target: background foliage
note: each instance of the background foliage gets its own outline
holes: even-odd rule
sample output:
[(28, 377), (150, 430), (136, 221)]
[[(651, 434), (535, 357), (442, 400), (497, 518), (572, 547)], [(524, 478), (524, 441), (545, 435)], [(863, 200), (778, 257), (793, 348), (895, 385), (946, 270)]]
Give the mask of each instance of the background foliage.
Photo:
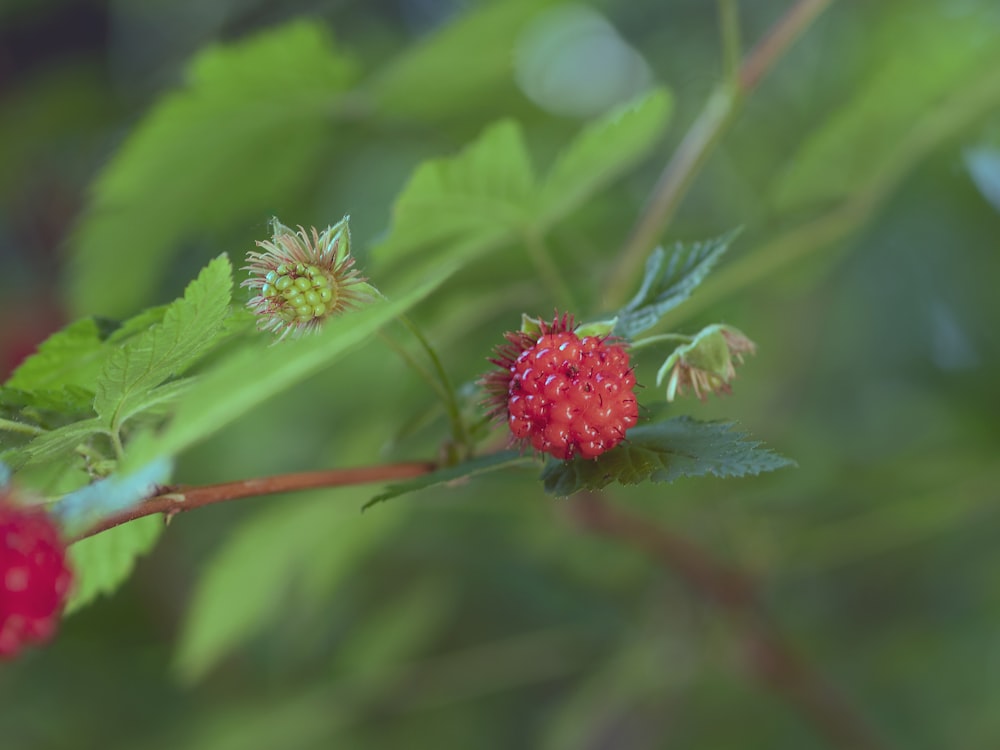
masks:
[[(599, 314), (604, 281), (663, 164), (722, 72), (714, 3), (599, 2), (539, 16), (553, 2), (46, 2), (0, 6), (0, 250), (3, 260), (0, 354), (12, 357), (26, 336), (85, 314), (122, 320), (180, 298), (213, 309), (187, 285), (201, 272), (225, 275), (223, 253), (237, 265), (275, 213), (288, 223), (326, 226), (350, 212), (360, 265), (427, 329), (457, 383), (474, 380), (501, 331), (557, 305)], [(994, 696), (1000, 687), (997, 398), (1000, 255), (1000, 11), (988, 0), (874, 3), (833, 3), (748, 102), (695, 184), (671, 228), (670, 239), (706, 239), (741, 224), (745, 230), (713, 276), (669, 321), (689, 333), (720, 319), (746, 330), (760, 345), (729, 399), (673, 406), (675, 413), (735, 419), (801, 467), (748, 480), (691, 479), (612, 490), (613, 500), (647, 514), (752, 574), (797, 644), (900, 748), (991, 747), (1000, 735)], [(534, 473), (510, 469), (455, 487), (433, 489), (358, 514), (371, 489), (309, 492), (200, 510), (176, 521), (122, 590), (68, 617), (56, 644), (0, 670), (0, 734), (8, 747), (251, 748), (289, 747), (796, 748), (825, 746), (804, 721), (747, 675), (742, 632), (670, 573), (633, 551), (582, 532), (565, 503), (544, 496)], [(183, 452), (173, 475), (193, 484), (302, 469), (424, 457), (447, 430), (428, 387), (375, 342), (359, 347), (392, 311), (382, 308), (326, 337), (356, 346), (345, 359), (306, 341), (300, 358), (250, 351), (201, 381), (161, 444)], [(64, 399), (100, 376), (136, 386), (125, 369), (101, 359), (97, 324), (84, 321), (61, 344), (95, 350), (93, 370), (46, 375)], [(74, 554), (131, 552), (150, 548), (162, 529), (150, 518), (73, 547)], [(757, 38), (787, 7), (779, 1), (740, 3), (747, 38)], [(154, 408), (155, 377), (99, 415), (114, 420), (117, 407)], [(658, 360), (639, 355), (638, 378), (651, 388)], [(42, 459), (29, 476), (55, 487)], [(151, 314), (185, 319), (183, 302)], [(205, 312), (206, 337), (227, 335)], [(243, 398), (259, 404), (248, 414), (230, 407)], [(423, 287), (429, 266), (450, 271)]]

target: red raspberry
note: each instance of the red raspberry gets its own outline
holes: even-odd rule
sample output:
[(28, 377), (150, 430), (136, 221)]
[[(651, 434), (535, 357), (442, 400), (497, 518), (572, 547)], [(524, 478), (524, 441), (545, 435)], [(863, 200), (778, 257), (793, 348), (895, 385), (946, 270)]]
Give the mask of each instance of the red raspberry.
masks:
[(491, 413), (505, 420), (515, 440), (563, 460), (579, 455), (587, 459), (595, 458), (614, 447), (624, 439), (626, 431), (637, 423), (638, 409), (634, 394), (635, 378), (629, 366), (629, 356), (621, 346), (608, 344), (606, 338), (589, 336), (582, 338), (572, 331), (573, 319), (566, 315), (554, 319), (552, 324), (541, 323), (542, 335), (536, 338), (526, 333), (510, 333), (505, 336), (511, 345), (497, 349), (497, 358), (492, 359), (504, 372), (491, 372), (482, 380), (494, 403)]
[(72, 575), (66, 561), (66, 550), (56, 526), (45, 512), (36, 508), (15, 505), (7, 494), (0, 492), (0, 658), (12, 658), (27, 644), (44, 642), (53, 636), (72, 581)]

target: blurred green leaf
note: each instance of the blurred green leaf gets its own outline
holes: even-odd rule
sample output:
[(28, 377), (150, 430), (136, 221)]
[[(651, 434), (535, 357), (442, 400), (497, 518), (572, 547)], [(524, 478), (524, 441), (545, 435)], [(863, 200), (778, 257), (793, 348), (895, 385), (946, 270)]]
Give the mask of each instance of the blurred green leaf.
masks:
[(670, 482), (682, 477), (713, 475), (720, 477), (737, 477), (756, 474), (794, 465), (791, 461), (763, 447), (744, 433), (734, 431), (732, 422), (700, 422), (688, 417), (677, 417), (661, 422), (644, 425), (628, 430), (626, 441), (594, 460), (574, 459), (570, 461), (549, 460), (543, 471), (542, 478), (546, 491), (557, 496), (568, 496), (585, 489), (599, 489), (613, 482), (625, 485), (637, 484), (645, 481)]
[(491, 126), (475, 141), (456, 156), (430, 160), (419, 166), (394, 206), (392, 233), (376, 250), (378, 260), (385, 262), (430, 246), (440, 246), (460, 238), (484, 246), (507, 240), (530, 221), (530, 205), (535, 186), (535, 177), (525, 146), (520, 126), (512, 121), (502, 121)]
[[(162, 320), (128, 342), (112, 351), (97, 382), (94, 409), (108, 429), (117, 432), (128, 419), (138, 412), (162, 400), (163, 395), (157, 396), (153, 390), (170, 377), (180, 374), (213, 347), (216, 342), (229, 306), (232, 287), (232, 270), (227, 256), (220, 256), (209, 263), (186, 289), (184, 295), (166, 309)], [(169, 396), (175, 395), (176, 389), (171, 389)]]
[(663, 135), (672, 110), (672, 98), (666, 89), (654, 90), (614, 110), (586, 126), (559, 156), (541, 186), (536, 213), (543, 228), (555, 223), (637, 163)]
[(69, 559), (75, 573), (74, 589), (66, 609), (67, 614), (77, 611), (100, 595), (112, 592), (127, 579), (134, 567), (137, 557), (147, 553), (153, 546), (163, 530), (163, 520), (158, 516), (132, 521), (75, 543), (69, 549)]
[[(273, 211), (275, 196), (297, 189), (312, 172), (316, 155), (330, 137), (330, 119), (337, 114), (340, 95), (356, 77), (353, 63), (335, 50), (323, 26), (301, 20), (236, 43), (210, 48), (191, 63), (188, 88), (160, 99), (98, 178), (89, 210), (78, 229), (74, 243), (74, 272), (68, 277), (75, 311), (119, 316), (133, 312), (151, 297), (157, 283), (185, 236), (230, 224), (235, 218)], [(108, 283), (112, 279), (128, 279), (127, 283)]]
[(471, 11), (398, 56), (374, 76), (370, 84), (371, 92), (381, 113), (390, 117), (436, 119), (446, 118), (493, 102), (499, 89), (513, 90), (511, 78), (511, 57), (518, 35), (527, 22), (556, 0), (509, 0), (505, 2), (494, 2)]
[(974, 14), (942, 14), (932, 3), (904, 15), (891, 13), (878, 33), (883, 43), (877, 46), (881, 58), (862, 84), (839, 110), (824, 118), (823, 126), (809, 134), (798, 150), (791, 155), (787, 168), (775, 187), (774, 199), (780, 210), (791, 211), (835, 201), (851, 194), (891, 159), (900, 141), (949, 96), (1000, 70), (1000, 26), (983, 21)]
[(104, 337), (96, 321), (90, 317), (75, 322), (48, 337), (39, 347), (37, 352), (28, 357), (14, 372), (6, 382), (6, 386), (26, 391), (57, 388), (67, 385), (75, 385), (92, 390), (102, 367), (107, 352), (102, 346)]
[(635, 297), (617, 313), (614, 334), (625, 339), (632, 339), (638, 334), (656, 325), (665, 314), (686, 300), (710, 272), (740, 231), (735, 230), (714, 239), (687, 244), (677, 243), (670, 254), (658, 247), (651, 254), (647, 261), (643, 281)]
[(359, 490), (354, 489), (313, 493), (307, 498), (279, 502), (240, 526), (228, 541), (219, 547), (198, 583), (178, 644), (174, 667), (181, 679), (187, 682), (198, 680), (222, 659), (278, 619), (284, 617), (294, 602), (291, 596), (295, 584), (305, 576), (322, 550), (336, 546), (337, 561), (324, 554), (324, 563), (345, 572), (393, 528), (400, 517), (393, 514), (360, 515), (351, 497), (357, 498)]
[(519, 235), (539, 233), (581, 205), (596, 192), (630, 168), (651, 148), (665, 127), (670, 103), (664, 91), (658, 90), (585, 127), (560, 156), (546, 180), (538, 184), (520, 125), (507, 119), (492, 125), (475, 141), (455, 156), (430, 160), (419, 166), (395, 203), (391, 233), (375, 250), (375, 258), (384, 265), (411, 254), (432, 248), (443, 255), (459, 247), (469, 256), (512, 243)]

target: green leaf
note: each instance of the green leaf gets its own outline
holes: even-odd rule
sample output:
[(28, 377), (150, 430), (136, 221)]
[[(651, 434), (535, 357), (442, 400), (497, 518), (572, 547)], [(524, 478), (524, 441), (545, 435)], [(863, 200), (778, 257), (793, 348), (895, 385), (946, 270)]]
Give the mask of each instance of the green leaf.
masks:
[(97, 180), (90, 207), (75, 236), (75, 271), (69, 278), (73, 307), (79, 312), (123, 316), (144, 305), (184, 238), (232, 225), (233, 220), (274, 211), (275, 197), (295, 192), (317, 169), (317, 155), (331, 143), (331, 116), (338, 116), (340, 96), (355, 79), (355, 65), (335, 50), (327, 32), (318, 24), (301, 20), (235, 43), (210, 48), (199, 55), (190, 66), (187, 87), (158, 101)]
[(552, 225), (636, 164), (652, 147), (663, 134), (672, 111), (672, 98), (666, 89), (656, 89), (616, 109), (585, 127), (558, 158), (541, 187), (537, 208), (538, 220), (543, 227)]
[(102, 421), (95, 417), (72, 423), (48, 432), (34, 439), (15, 454), (6, 458), (16, 469), (27, 465), (43, 463), (57, 460), (74, 451), (80, 445), (86, 442), (93, 436), (104, 432)]
[(700, 422), (687, 417), (679, 417), (660, 422), (636, 427), (628, 432), (626, 441), (595, 460), (548, 461), (541, 476), (546, 491), (557, 496), (567, 496), (579, 491), (600, 489), (613, 482), (625, 485), (637, 484), (645, 481), (670, 482), (682, 477), (713, 475), (720, 477), (736, 477), (756, 474), (794, 465), (791, 461), (763, 447), (744, 433), (734, 431), (732, 422)]
[(39, 346), (38, 351), (27, 358), (14, 372), (6, 382), (7, 387), (28, 391), (59, 389), (63, 386), (72, 385), (92, 389), (103, 364), (105, 354), (102, 331), (95, 320), (89, 318), (77, 321), (50, 336)]
[(363, 509), (408, 493), (448, 483), (513, 466), (534, 463), (534, 457), (524, 455), (519, 451), (509, 450), (477, 457), (453, 466), (438, 470), (416, 478), (390, 485), (382, 492), (364, 504)]
[(734, 230), (724, 235), (706, 241), (687, 244), (677, 243), (670, 254), (658, 247), (653, 252), (647, 261), (643, 282), (636, 296), (618, 312), (614, 334), (625, 339), (632, 339), (639, 333), (656, 325), (665, 314), (686, 300), (712, 269), (741, 230)]
[(353, 492), (340, 490), (333, 497), (329, 491), (314, 493), (304, 498), (289, 499), (265, 510), (240, 526), (218, 550), (199, 579), (181, 634), (175, 659), (175, 670), (186, 683), (199, 679), (220, 660), (283, 615), (286, 607), (291, 606), (290, 595), (303, 585), (321, 555), (325, 564), (341, 571), (343, 575), (396, 526), (401, 516), (394, 514), (359, 515), (350, 498), (356, 498), (363, 490), (353, 487)]
[(664, 91), (655, 91), (640, 101), (588, 125), (557, 160), (549, 177), (539, 185), (520, 125), (507, 119), (489, 126), (478, 139), (454, 156), (429, 160), (418, 167), (394, 205), (392, 230), (386, 240), (374, 250), (374, 258), (384, 266), (421, 251), (450, 255), (458, 247), (466, 257), (512, 244), (521, 235), (535, 234), (551, 226), (629, 168), (650, 149), (666, 124), (670, 100)]
[(372, 79), (369, 87), (378, 108), (382, 114), (393, 117), (435, 120), (496, 105), (499, 90), (509, 92), (512, 98), (518, 96), (511, 77), (511, 54), (520, 32), (530, 20), (556, 0), (507, 0), (489, 4), (464, 15), (394, 59)]
[(396, 203), (393, 214), (393, 228), (389, 238), (376, 249), (376, 257), (383, 263), (431, 246), (441, 246), (453, 240), (469, 239), (482, 246), (508, 241), (530, 221), (530, 207), (535, 188), (535, 178), (519, 124), (506, 120), (491, 126), (475, 141), (456, 156), (431, 160), (419, 166)]
[(789, 212), (844, 199), (897, 158), (900, 146), (933, 114), (948, 113), (947, 97), (960, 95), (963, 89), (976, 87), (981, 80), (996, 79), (996, 70), (1000, 69), (1000, 28), (994, 23), (983, 23), (974, 13), (946, 15), (929, 4), (902, 17), (892, 13), (874, 36), (882, 58), (867, 66), (864, 81), (837, 111), (824, 115), (821, 128), (815, 129), (796, 151), (792, 151), (783, 177), (777, 182), (774, 200), (779, 209)]
[(163, 520), (157, 516), (151, 516), (127, 523), (75, 543), (69, 547), (69, 558), (75, 574), (74, 588), (66, 610), (67, 614), (75, 612), (101, 595), (112, 592), (128, 578), (138, 557), (150, 551), (164, 528)]
[(331, 364), (351, 348), (369, 340), (381, 326), (404, 312), (428, 295), (442, 283), (453, 270), (439, 267), (433, 279), (411, 289), (408, 293), (393, 301), (377, 302), (358, 312), (353, 312), (328, 322), (318, 334), (272, 346), (263, 345), (242, 349), (203, 374), (187, 392), (174, 418), (163, 433), (144, 442), (142, 446), (129, 453), (129, 460), (143, 463), (161, 455), (172, 456), (208, 436), (254, 407)]
[(50, 429), (74, 420), (90, 416), (93, 412), (93, 392), (74, 385), (68, 385), (55, 389), (46, 389), (25, 391), (0, 385), (0, 415), (10, 418), (17, 418), (46, 429)]
[(112, 352), (97, 383), (94, 404), (95, 411), (109, 430), (117, 431), (125, 421), (143, 408), (159, 401), (153, 390), (170, 377), (181, 373), (212, 348), (220, 331), (229, 306), (232, 284), (231, 267), (227, 257), (221, 256), (211, 262), (187, 288), (183, 297), (168, 307), (161, 321)]

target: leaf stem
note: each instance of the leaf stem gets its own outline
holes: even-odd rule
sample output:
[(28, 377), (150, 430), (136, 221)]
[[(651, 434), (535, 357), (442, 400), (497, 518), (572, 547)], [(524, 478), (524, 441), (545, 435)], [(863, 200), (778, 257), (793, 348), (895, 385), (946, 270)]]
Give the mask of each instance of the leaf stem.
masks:
[(448, 397), (441, 384), (436, 377), (432, 374), (403, 347), (391, 338), (381, 330), (377, 333), (382, 342), (399, 356), (406, 364), (419, 375), (438, 396), (442, 401), (446, 401)]
[(156, 514), (164, 514), (169, 518), (176, 514), (213, 504), (239, 499), (301, 490), (350, 486), (412, 478), (433, 472), (438, 466), (432, 462), (407, 462), (401, 463), (343, 469), (293, 473), (196, 487), (174, 486), (162, 488), (154, 495), (126, 510), (108, 517), (72, 540), (79, 541), (133, 520)]
[(470, 456), (472, 447), (468, 432), (463, 420), (455, 389), (435, 349), (420, 329), (409, 317), (404, 315), (399, 317), (400, 322), (408, 329), (417, 340), (425, 351), (436, 373), (443, 390), (443, 399), (455, 443), (463, 448), (462, 455), (459, 459)]
[(722, 609), (746, 634), (746, 651), (751, 667), (760, 679), (793, 706), (836, 746), (851, 750), (884, 750), (889, 746), (823, 676), (790, 645), (782, 632), (764, 610), (754, 584), (747, 576), (713, 559), (709, 553), (648, 519), (611, 505), (600, 493), (579, 493), (571, 502), (573, 517), (581, 526), (594, 533), (620, 542), (647, 555), (675, 573)]
[(636, 340), (629, 343), (629, 350), (637, 350), (654, 344), (667, 342), (690, 343), (695, 340), (693, 336), (676, 333), (667, 333), (663, 334), (659, 334)]
[(111, 442), (117, 460), (120, 464), (124, 460), (125, 454), (124, 447), (122, 442), (119, 428), (116, 425), (106, 432), (110, 438)]
[(692, 183), (716, 145), (728, 129), (740, 106), (791, 45), (832, 0), (798, 0), (742, 61), (732, 83), (717, 87), (665, 166), (644, 211), (637, 221), (628, 240), (619, 255), (619, 260), (605, 292), (605, 306), (609, 309), (620, 307), (627, 297), (636, 276), (640, 273), (646, 258), (668, 226)]
[(45, 434), (46, 430), (33, 425), (22, 423), (17, 421), (0, 418), (0, 430), (25, 434), (34, 435), (35, 436)]

